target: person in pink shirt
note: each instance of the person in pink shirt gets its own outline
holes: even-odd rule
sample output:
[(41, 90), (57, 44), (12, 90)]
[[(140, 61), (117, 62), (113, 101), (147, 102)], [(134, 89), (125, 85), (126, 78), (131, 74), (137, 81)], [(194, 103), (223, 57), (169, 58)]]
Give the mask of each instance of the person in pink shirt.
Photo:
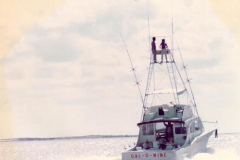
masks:
[[(165, 39), (162, 39), (162, 41), (159, 47), (161, 48), (159, 49), (165, 50), (169, 47), (168, 46), (165, 42)], [(166, 52), (167, 53), (167, 51), (165, 52), (161, 52), (161, 60), (160, 65), (163, 61), (163, 54), (165, 54), (166, 62), (167, 63), (168, 63), (167, 56)]]

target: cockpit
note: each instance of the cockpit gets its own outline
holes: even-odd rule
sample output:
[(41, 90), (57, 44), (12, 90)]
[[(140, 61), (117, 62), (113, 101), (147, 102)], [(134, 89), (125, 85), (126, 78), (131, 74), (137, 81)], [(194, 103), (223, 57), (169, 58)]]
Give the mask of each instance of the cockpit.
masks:
[(156, 121), (152, 123), (140, 124), (139, 125), (140, 129), (140, 133), (138, 141), (138, 146), (143, 148), (144, 149), (163, 149), (161, 150), (177, 148), (181, 146), (185, 143), (187, 135), (187, 130), (185, 125), (184, 122), (180, 121), (167, 121), (159, 120), (161, 121)]
[(150, 108), (146, 111), (142, 122), (138, 124), (140, 131), (138, 140), (137, 147), (140, 147), (144, 149), (154, 149), (171, 150), (175, 148), (179, 148), (185, 144), (187, 140), (192, 141), (195, 135), (201, 134), (202, 130), (201, 131), (202, 126), (199, 118), (193, 116), (193, 113), (190, 106), (178, 105), (171, 106), (167, 105), (162, 105), (158, 106), (154, 106)]

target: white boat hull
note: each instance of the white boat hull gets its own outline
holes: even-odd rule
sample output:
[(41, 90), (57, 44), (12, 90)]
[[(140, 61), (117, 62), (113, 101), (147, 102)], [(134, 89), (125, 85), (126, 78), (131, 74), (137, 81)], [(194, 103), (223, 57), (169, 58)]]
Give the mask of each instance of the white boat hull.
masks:
[(175, 151), (163, 150), (142, 150), (140, 151), (129, 151), (122, 153), (122, 160), (131, 160), (135, 159), (144, 160), (160, 160), (158, 159), (165, 160), (169, 160), (176, 159), (176, 156)]
[(201, 135), (194, 140), (193, 139), (192, 143), (184, 147), (178, 148), (174, 150), (155, 150), (151, 149), (147, 150), (142, 150), (134, 151), (130, 150), (122, 153), (122, 160), (132, 160), (136, 159), (141, 160), (181, 160), (185, 158), (186, 157), (191, 157), (195, 155), (196, 153), (203, 152), (206, 150), (206, 146), (210, 137), (215, 130), (215, 129), (208, 132), (206, 132)]

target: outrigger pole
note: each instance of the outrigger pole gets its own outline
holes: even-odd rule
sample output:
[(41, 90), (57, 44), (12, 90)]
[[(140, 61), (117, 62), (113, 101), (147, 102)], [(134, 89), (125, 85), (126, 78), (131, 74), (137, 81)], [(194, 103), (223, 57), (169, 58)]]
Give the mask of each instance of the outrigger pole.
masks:
[(133, 71), (135, 80), (136, 82), (135, 83), (137, 84), (134, 84), (138, 86), (138, 88), (140, 95), (141, 100), (144, 105), (143, 97), (140, 89), (140, 83), (137, 78), (136, 74), (135, 70), (136, 72), (136, 68), (133, 67), (132, 61), (128, 50), (124, 39), (121, 33), (120, 31), (120, 34), (125, 47), (126, 51), (128, 55), (129, 60), (131, 65), (131, 69), (133, 69), (130, 71)]
[[(140, 81), (138, 81), (136, 74), (135, 70), (136, 72), (136, 66), (134, 69), (133, 65), (130, 55), (129, 51), (128, 50), (127, 46), (120, 30), (119, 29), (119, 33), (121, 37), (125, 48), (131, 65), (131, 71), (133, 71), (135, 80), (136, 85), (135, 83), (136, 86), (137, 84), (139, 92), (142, 103), (143, 104), (144, 104), (143, 99), (143, 98), (140, 88)], [(113, 24), (115, 25), (114, 22)]]
[[(178, 44), (177, 38), (175, 37), (177, 45), (180, 55), (183, 67), (187, 80), (186, 84), (187, 82), (190, 89), (193, 101), (195, 109), (197, 113), (198, 116), (198, 112), (196, 103), (194, 95), (190, 84), (190, 80), (187, 73), (186, 68), (187, 70), (186, 66), (188, 66), (184, 64), (182, 56), (181, 51)], [(184, 86), (185, 86), (185, 85), (183, 82)]]

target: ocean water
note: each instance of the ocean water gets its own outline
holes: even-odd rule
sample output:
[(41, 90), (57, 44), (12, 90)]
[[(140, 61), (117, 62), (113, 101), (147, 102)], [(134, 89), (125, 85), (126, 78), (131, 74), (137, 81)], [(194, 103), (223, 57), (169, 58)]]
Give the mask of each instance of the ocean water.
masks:
[[(67, 138), (63, 139), (41, 140), (19, 140), (3, 142), (4, 141), (0, 142), (0, 160), (121, 160), (121, 153), (125, 150), (133, 147), (136, 142), (137, 137), (117, 137), (107, 138), (101, 137), (95, 138), (89, 137), (87, 138)], [(206, 153), (199, 153), (190, 159), (195, 160), (240, 160), (240, 134), (219, 134), (218, 138), (211, 137), (208, 144), (208, 148)]]

